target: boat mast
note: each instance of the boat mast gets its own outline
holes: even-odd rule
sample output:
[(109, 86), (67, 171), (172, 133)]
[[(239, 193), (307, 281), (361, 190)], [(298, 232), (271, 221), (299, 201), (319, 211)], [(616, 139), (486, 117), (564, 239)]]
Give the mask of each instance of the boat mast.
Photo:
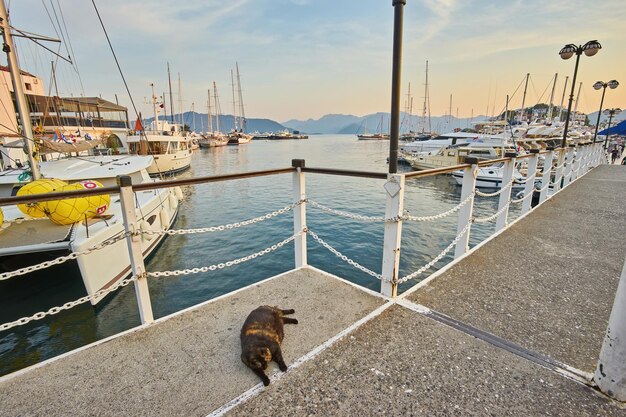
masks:
[(40, 178), (39, 167), (37, 163), (37, 153), (33, 146), (34, 142), (34, 138), (29, 109), (23, 89), (23, 84), (12, 38), (10, 26), (4, 0), (0, 0), (0, 24), (2, 31), (4, 42), (3, 50), (7, 55), (8, 65), (14, 91), (18, 113), (21, 120), (24, 139), (24, 151), (27, 155), (29, 162), (33, 181)]
[(211, 93), (210, 88), (207, 90), (208, 94), (207, 107), (208, 127), (208, 131), (214, 134), (212, 121), (211, 106)]
[(219, 113), (217, 113), (221, 110), (220, 108), (217, 90), (216, 84), (215, 80), (213, 83), (214, 93), (215, 110), (216, 126), (216, 131), (220, 133), (219, 122)]
[(244, 133), (246, 130), (246, 122), (245, 111), (242, 93), (240, 78), (240, 74), (238, 66), (238, 62), (236, 62), (236, 71), (238, 90), (238, 94), (240, 109), (240, 127)]
[(548, 121), (552, 124), (552, 120), (553, 114), (552, 116), (553, 108), (553, 101), (558, 74), (559, 73), (555, 73), (552, 90), (551, 89), (551, 94), (550, 99), (549, 108), (546, 121)]
[(233, 105), (233, 115), (234, 131), (236, 132), (238, 129), (237, 108), (235, 94), (235, 88), (233, 71), (231, 68), (231, 85), (232, 89)]
[(196, 128), (195, 125), (195, 104), (196, 103), (192, 102), (192, 108), (191, 106), (192, 114), (192, 129), (195, 133)]
[(158, 117), (157, 104), (156, 106), (157, 100), (157, 98), (155, 94), (154, 85), (152, 82), (150, 85), (151, 86), (152, 94), (152, 100), (154, 116), (155, 124), (155, 130), (157, 131), (161, 131)]
[[(428, 90), (428, 59), (426, 62), (425, 89), (424, 92), (424, 99), (422, 115), (422, 126), (421, 133), (425, 133), (426, 117), (427, 110)], [(429, 132), (431, 131), (430, 122), (430, 113), (429, 116)]]
[(520, 117), (519, 121), (521, 122), (524, 121), (525, 117), (525, 101), (527, 92), (527, 88), (530, 74), (528, 73), (527, 72), (526, 77), (525, 86), (523, 96), (521, 110)]
[(562, 118), (564, 100), (567, 88), (567, 85), (569, 76), (566, 76), (565, 81), (562, 98), (561, 100), (559, 114), (559, 121), (561, 121), (561, 116)]
[(173, 101), (172, 88), (170, 71), (169, 62), (167, 64), (168, 81), (169, 87), (170, 111), (171, 115), (171, 122), (174, 123), (174, 110)]
[(575, 122), (575, 118), (579, 101), (580, 94), (582, 86), (582, 82), (580, 82), (578, 91), (574, 107), (574, 113), (573, 111), (574, 117), (573, 122)]
[(448, 117), (448, 129), (452, 128), (451, 127), (452, 109), (452, 94), (450, 94), (449, 110)]
[(180, 73), (178, 73), (178, 89), (179, 113), (179, 117), (181, 128), (182, 129), (184, 129), (184, 115), (182, 105), (182, 93), (181, 82)]

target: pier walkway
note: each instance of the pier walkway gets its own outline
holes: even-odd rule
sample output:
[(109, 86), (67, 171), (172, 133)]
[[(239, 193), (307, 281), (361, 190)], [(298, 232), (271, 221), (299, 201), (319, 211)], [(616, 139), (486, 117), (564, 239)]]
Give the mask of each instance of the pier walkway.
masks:
[[(590, 379), (597, 361), (626, 252), (626, 167), (602, 165), (596, 168), (484, 245), (392, 301), (313, 268), (306, 267), (265, 281), (146, 326), (0, 379), (0, 416), (63, 415), (88, 415), (203, 416), (209, 413), (248, 416), (353, 415), (553, 415), (626, 416), (626, 408), (593, 389)], [(261, 303), (295, 309), (299, 324), (286, 326), (283, 351), (290, 370), (283, 374), (272, 365), (273, 383), (265, 389), (239, 359), (239, 329), (248, 312)]]

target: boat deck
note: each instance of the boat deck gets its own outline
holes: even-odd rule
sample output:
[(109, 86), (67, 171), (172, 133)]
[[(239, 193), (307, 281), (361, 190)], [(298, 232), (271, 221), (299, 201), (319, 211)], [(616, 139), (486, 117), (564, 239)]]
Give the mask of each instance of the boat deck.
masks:
[[(312, 268), (292, 271), (116, 337), (0, 379), (0, 415), (100, 415), (203, 416), (211, 413), (247, 416), (354, 415), (545, 415), (626, 416), (626, 408), (590, 387), (589, 373), (594, 371), (626, 252), (626, 166), (599, 166), (464, 259), (434, 275), (411, 292), (391, 301)], [(262, 303), (295, 309), (299, 325), (287, 325), (283, 351), (290, 371), (281, 374), (272, 363), (273, 381), (267, 389), (240, 361), (239, 329), (249, 311)]]
[[(14, 222), (10, 223), (0, 231), (0, 255), (5, 255), (15, 253), (21, 253), (25, 247), (41, 245), (52, 249), (52, 246), (47, 244), (62, 242), (59, 245), (69, 250), (69, 242), (66, 241), (72, 229), (72, 225), (63, 226), (52, 223), (48, 218), (43, 218)], [(59, 247), (54, 248), (59, 250)]]

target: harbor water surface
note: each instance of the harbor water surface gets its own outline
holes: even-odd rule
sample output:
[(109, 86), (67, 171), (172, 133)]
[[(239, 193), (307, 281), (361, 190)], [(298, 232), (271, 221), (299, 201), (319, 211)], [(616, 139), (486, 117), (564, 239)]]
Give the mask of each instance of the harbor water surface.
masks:
[[(255, 141), (245, 145), (198, 150), (194, 154), (191, 169), (178, 177), (205, 176), (289, 167), (293, 158), (304, 159), (307, 166), (379, 172), (388, 172), (389, 141), (360, 141), (353, 135), (313, 135), (307, 140)], [(95, 308), (86, 303), (36, 321), (0, 333), (0, 375), (7, 374), (141, 324), (132, 284), (121, 289)], [(292, 174), (279, 175), (183, 187), (184, 197), (173, 229), (188, 229), (230, 224), (268, 214), (292, 203)], [(289, 211), (274, 218), (244, 227), (210, 233), (174, 235), (166, 238), (158, 250), (146, 263), (147, 271), (164, 271), (209, 266), (244, 257), (272, 246), (293, 235), (293, 213)], [(289, 270), (294, 267), (293, 243), (289, 243), (276, 251), (237, 265), (205, 273), (148, 279), (154, 317), (161, 317)], [(2, 282), (0, 286), (0, 321), (4, 323), (78, 299), (85, 294), (76, 265), (68, 264)], [(337, 250), (375, 273), (382, 269), (383, 222), (365, 222), (332, 215), (309, 205), (307, 209), (307, 226)], [(334, 209), (367, 216), (384, 216), (385, 206), (384, 180), (315, 174), (306, 174), (307, 198)], [(404, 276), (418, 269), (440, 253), (456, 236), (457, 213), (432, 222), (404, 222), (399, 276)], [(415, 216), (438, 214), (455, 206), (460, 200), (460, 189), (449, 175), (406, 181), (405, 209)], [(308, 264), (377, 291), (381, 288), (378, 280), (346, 263), (308, 237)], [(477, 198), (474, 210), (475, 216), (489, 216), (497, 210), (497, 198)], [(478, 244), (494, 231), (493, 223), (472, 225), (471, 245)], [(430, 270), (400, 287), (401, 292), (451, 261), (453, 257), (449, 254)], [(520, 212), (516, 210), (510, 214), (514, 218)]]

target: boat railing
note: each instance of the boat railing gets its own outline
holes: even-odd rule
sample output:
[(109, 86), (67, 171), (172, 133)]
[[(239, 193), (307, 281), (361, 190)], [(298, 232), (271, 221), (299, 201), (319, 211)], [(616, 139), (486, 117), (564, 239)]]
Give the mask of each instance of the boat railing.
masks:
[[(265, 255), (293, 242), (295, 269), (307, 266), (307, 236), (343, 261), (380, 281), (380, 291), (383, 296), (392, 298), (397, 296), (399, 285), (413, 280), (432, 268), (440, 261), (453, 253), (454, 259), (448, 266), (470, 253), (469, 241), (473, 224), (495, 222), (494, 236), (512, 224), (508, 217), (510, 206), (521, 204), (519, 219), (527, 215), (533, 208), (531, 200), (536, 200), (534, 207), (539, 205), (607, 159), (600, 144), (578, 144), (575, 154), (573, 147), (532, 151), (526, 155), (506, 154), (504, 158), (487, 161), (467, 157), (464, 164), (421, 171), (392, 174), (364, 171), (309, 167), (300, 159), (293, 160), (291, 167), (240, 173), (133, 184), (130, 177), (118, 177), (118, 185), (90, 190), (52, 193), (0, 198), (0, 206), (29, 203), (104, 194), (119, 194), (122, 207), (125, 232), (80, 253), (75, 252), (51, 261), (10, 272), (0, 273), (0, 280), (10, 279), (96, 251), (112, 243), (126, 239), (131, 262), (132, 276), (96, 293), (34, 315), (0, 325), (1, 331), (52, 315), (76, 305), (98, 299), (130, 283), (134, 283), (142, 324), (154, 321), (147, 280), (152, 277), (173, 276), (204, 273), (230, 267)], [(262, 216), (229, 224), (195, 229), (142, 230), (136, 217), (134, 192), (142, 191), (277, 175), (292, 174), (292, 203)], [(142, 256), (141, 239), (144, 234), (193, 234), (227, 230), (243, 227), (285, 214), (293, 210), (293, 233), (273, 245), (243, 257), (201, 267), (174, 271), (147, 271)], [(363, 266), (346, 255), (343, 248), (335, 248), (308, 226), (306, 220), (308, 207), (339, 217), (368, 222), (379, 222), (384, 226), (383, 258), (380, 271), (374, 271)], [(384, 216), (366, 216), (329, 207), (308, 198), (304, 177), (311, 174), (333, 175), (385, 180), (384, 189), (386, 207)], [(436, 221), (457, 213), (456, 233), (454, 239), (426, 264), (405, 276), (399, 276), (399, 264), (401, 253), (402, 226), (404, 222), (423, 222)], [(441, 213), (418, 216), (411, 215), (404, 210), (404, 195), (407, 181), (458, 171), (463, 170), (463, 182), (458, 204)], [(487, 193), (478, 189), (475, 185), (479, 168), (496, 162), (503, 162), (502, 186), (498, 191)], [(499, 201), (494, 213), (486, 217), (477, 217), (473, 212), (476, 197), (497, 197)], [(514, 169), (518, 159), (526, 159), (530, 175), (523, 181), (514, 176)], [(525, 185), (522, 195), (512, 196), (513, 183)], [(544, 158), (544, 167), (537, 167), (540, 153)], [(557, 171), (553, 174), (553, 160)]]

